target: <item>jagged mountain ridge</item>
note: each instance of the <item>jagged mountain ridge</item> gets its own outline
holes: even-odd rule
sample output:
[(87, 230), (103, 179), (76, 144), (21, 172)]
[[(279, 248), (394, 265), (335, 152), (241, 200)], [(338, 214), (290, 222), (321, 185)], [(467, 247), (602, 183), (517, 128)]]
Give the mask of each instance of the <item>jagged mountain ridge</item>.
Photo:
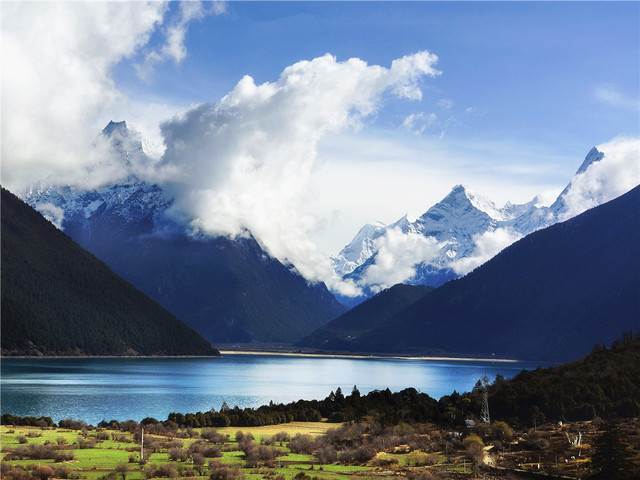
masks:
[(322, 329), (309, 336), (304, 346), (310, 347), (372, 353), (441, 354), (469, 354), (552, 361), (576, 358), (587, 353), (596, 341), (612, 342), (622, 331), (637, 330), (640, 325), (640, 185), (622, 196), (570, 219), (532, 233), (508, 247), (490, 260), (464, 277), (454, 280), (426, 294), (414, 303), (381, 324), (350, 331), (348, 338), (340, 334), (340, 326)]
[[(351, 243), (336, 256), (332, 258), (335, 271), (344, 278), (352, 280), (362, 288), (364, 295), (360, 301), (380, 290), (379, 286), (366, 284), (365, 272), (376, 260), (378, 242), (389, 230), (398, 229), (404, 234), (413, 233), (435, 238), (440, 246), (438, 254), (415, 265), (415, 274), (404, 282), (413, 285), (425, 285), (437, 287), (461, 275), (460, 268), (456, 268), (456, 262), (472, 255), (476, 246), (474, 237), (504, 228), (514, 240), (532, 232), (570, 218), (575, 214), (567, 206), (566, 199), (574, 181), (593, 164), (602, 160), (605, 154), (594, 147), (588, 154), (571, 181), (550, 207), (538, 206), (536, 198), (525, 204), (513, 204), (509, 202), (500, 209), (491, 201), (475, 193), (468, 186), (458, 185), (441, 201), (430, 208), (414, 222), (409, 222), (405, 216), (391, 225), (378, 224), (374, 230), (363, 227)], [(590, 207), (600, 204), (611, 198), (597, 198)], [(594, 192), (595, 198), (599, 192)]]
[(111, 142), (127, 174), (121, 181), (92, 190), (42, 185), (31, 188), (22, 195), (27, 202), (57, 224), (72, 238), (104, 261), (119, 274), (213, 342), (221, 343), (244, 342), (293, 342), (344, 312), (344, 307), (337, 302), (323, 284), (311, 285), (302, 277), (268, 255), (250, 235), (236, 239), (187, 234), (188, 227), (170, 213), (173, 201), (158, 185), (145, 183), (134, 174), (135, 166), (148, 162), (140, 137), (128, 128), (125, 122), (111, 122), (102, 132)]

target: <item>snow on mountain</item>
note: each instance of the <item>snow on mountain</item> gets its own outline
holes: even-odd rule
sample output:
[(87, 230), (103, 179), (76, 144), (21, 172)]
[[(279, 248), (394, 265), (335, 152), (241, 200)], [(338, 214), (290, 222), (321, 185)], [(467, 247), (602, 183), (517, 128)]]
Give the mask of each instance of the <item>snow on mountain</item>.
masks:
[(139, 179), (133, 172), (133, 165), (142, 165), (150, 161), (143, 150), (141, 135), (127, 126), (126, 122), (111, 122), (101, 132), (108, 140), (125, 168), (126, 177), (116, 183), (89, 190), (73, 186), (57, 186), (43, 182), (30, 188), (21, 194), (23, 199), (61, 229), (72, 228), (76, 231), (90, 231), (90, 225), (98, 221), (111, 223), (126, 227), (126, 225), (140, 225), (142, 219), (147, 231), (142, 232), (136, 227), (137, 233), (151, 233), (154, 222), (158, 222), (172, 203), (172, 199), (167, 196), (159, 186), (149, 184)]
[[(391, 226), (364, 226), (356, 237), (337, 257), (350, 268), (335, 269), (337, 273), (356, 282), (368, 296), (390, 286), (380, 281), (379, 275), (375, 286), (367, 280), (373, 277), (367, 274), (368, 269), (375, 268), (379, 247), (390, 231), (408, 233), (419, 233), (425, 237), (435, 239), (439, 247), (438, 253), (416, 263), (410, 273), (403, 281), (410, 284), (436, 286), (467, 272), (486, 261), (501, 250), (518, 239), (537, 230), (568, 219), (588, 209), (617, 197), (640, 182), (635, 173), (631, 175), (632, 179), (625, 182), (610, 180), (613, 171), (617, 172), (634, 161), (630, 156), (637, 155), (637, 145), (619, 145), (614, 142), (605, 145), (607, 152), (603, 152), (594, 147), (588, 154), (569, 184), (550, 207), (538, 206), (536, 197), (528, 203), (517, 205), (509, 202), (500, 209), (491, 201), (477, 194), (466, 186), (458, 185), (441, 201), (430, 208), (414, 222), (408, 222), (405, 216)], [(384, 263), (388, 265), (391, 260), (385, 251)], [(606, 158), (609, 163), (601, 162)]]

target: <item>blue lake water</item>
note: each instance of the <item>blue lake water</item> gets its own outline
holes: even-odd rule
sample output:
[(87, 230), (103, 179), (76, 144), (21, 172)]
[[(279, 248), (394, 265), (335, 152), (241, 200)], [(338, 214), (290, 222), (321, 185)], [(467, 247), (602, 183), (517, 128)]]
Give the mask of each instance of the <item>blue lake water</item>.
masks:
[(103, 420), (140, 420), (148, 416), (164, 421), (170, 412), (186, 413), (219, 409), (224, 400), (229, 406), (256, 407), (271, 402), (286, 403), (302, 399), (323, 399), (339, 386), (347, 396), (355, 384), (363, 395), (375, 389), (390, 388), (393, 392), (412, 387), (437, 399), (454, 391), (463, 392), (471, 390), (479, 378), (487, 375), (492, 381), (498, 373), (508, 379), (523, 370), (535, 368), (538, 364), (515, 362), (395, 359), (387, 358), (335, 358), (228, 354), (221, 358), (131, 358), (1, 359), (1, 412), (21, 416), (49, 416), (56, 422), (65, 418), (79, 419), (94, 425)]

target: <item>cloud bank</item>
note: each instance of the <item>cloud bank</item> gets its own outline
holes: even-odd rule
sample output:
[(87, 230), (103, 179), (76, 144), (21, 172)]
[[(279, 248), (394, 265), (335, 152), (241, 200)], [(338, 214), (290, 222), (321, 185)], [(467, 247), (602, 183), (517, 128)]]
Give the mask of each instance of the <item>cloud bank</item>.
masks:
[[(168, 2), (5, 2), (2, 6), (1, 30), (2, 40), (2, 182), (11, 189), (19, 191), (35, 180), (46, 178), (51, 182), (94, 187), (117, 179), (124, 174), (108, 144), (97, 133), (97, 120), (127, 100), (118, 89), (112, 75), (113, 68), (123, 59), (133, 59), (149, 42), (152, 34), (162, 25), (168, 9)], [(184, 33), (187, 23), (201, 15), (198, 2), (187, 2), (178, 21), (170, 24), (161, 34), (167, 35), (166, 44), (167, 56), (179, 62), (185, 56)]]
[(418, 233), (411, 232), (403, 233), (400, 228), (386, 230), (385, 235), (377, 239), (377, 251), (374, 264), (368, 267), (359, 283), (371, 287), (375, 291), (387, 288), (411, 278), (416, 274), (416, 265), (424, 261), (428, 262), (437, 256), (441, 247), (434, 237), (426, 237)]
[(434, 67), (437, 57), (425, 50), (393, 61), (390, 68), (369, 64), (357, 58), (341, 61), (328, 54), (309, 61), (301, 61), (285, 68), (277, 81), (256, 85), (251, 76), (245, 76), (220, 102), (199, 105), (161, 125), (166, 147), (162, 163), (182, 171), (181, 177), (166, 180), (164, 184), (176, 199), (175, 209), (193, 218), (192, 227), (207, 234), (237, 236), (250, 231), (271, 255), (295, 266), (304, 277), (312, 281), (323, 281), (342, 294), (358, 293), (353, 285), (346, 285), (336, 277), (327, 258), (319, 254), (309, 236), (318, 226), (315, 218), (304, 214), (300, 207), (309, 190), (312, 174), (318, 163), (317, 143), (328, 134), (359, 128), (366, 118), (373, 116), (390, 98), (421, 99), (420, 81), (440, 74)]
[(618, 138), (597, 146), (598, 151), (605, 153), (603, 159), (590, 165), (585, 171), (575, 176), (564, 197), (564, 202), (566, 209), (559, 220), (566, 220), (598, 205), (614, 199), (640, 184), (640, 139)]

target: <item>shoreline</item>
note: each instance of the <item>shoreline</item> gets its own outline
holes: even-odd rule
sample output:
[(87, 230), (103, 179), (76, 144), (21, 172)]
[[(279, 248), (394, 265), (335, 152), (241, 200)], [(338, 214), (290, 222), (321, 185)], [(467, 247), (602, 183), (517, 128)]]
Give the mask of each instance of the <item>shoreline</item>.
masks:
[(206, 359), (220, 359), (227, 355), (281, 356), (290, 357), (361, 359), (379, 359), (412, 360), (443, 361), (517, 363), (524, 360), (499, 358), (463, 357), (431, 356), (420, 356), (414, 355), (410, 356), (394, 355), (370, 354), (326, 353), (311, 352), (307, 353), (303, 352), (256, 350), (219, 350), (221, 354), (217, 356), (195, 355), (183, 355), (179, 356), (163, 355), (131, 355), (127, 356), (107, 355), (101, 356), (79, 355), (35, 355), (31, 356), (27, 355), (0, 355), (0, 360), (14, 359), (195, 359), (199, 358)]
[(457, 357), (435, 356), (414, 356), (363, 354), (329, 353), (280, 352), (272, 351), (248, 350), (220, 350), (221, 355), (229, 354), (232, 355), (259, 355), (282, 356), (303, 357), (326, 358), (343, 358), (366, 359), (390, 359), (413, 360), (452, 361), (472, 361), (489, 362), (516, 363), (522, 361), (514, 359), (490, 358)]

